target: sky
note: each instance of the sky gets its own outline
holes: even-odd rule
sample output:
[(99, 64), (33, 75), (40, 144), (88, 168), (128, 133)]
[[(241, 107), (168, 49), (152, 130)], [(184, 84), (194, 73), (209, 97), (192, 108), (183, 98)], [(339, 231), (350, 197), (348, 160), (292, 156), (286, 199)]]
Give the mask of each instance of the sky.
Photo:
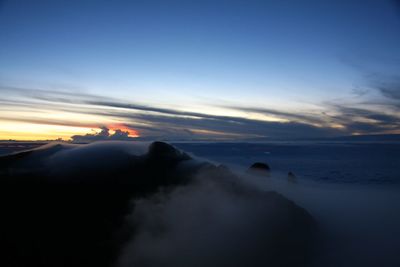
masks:
[(119, 1), (0, 0), (0, 140), (43, 140), (60, 138), (66, 140), (140, 139), (191, 140), (258, 140), (320, 138), (349, 135), (380, 134), (400, 134), (400, 1), (384, 0), (314, 1), (310, 0), (262, 1)]

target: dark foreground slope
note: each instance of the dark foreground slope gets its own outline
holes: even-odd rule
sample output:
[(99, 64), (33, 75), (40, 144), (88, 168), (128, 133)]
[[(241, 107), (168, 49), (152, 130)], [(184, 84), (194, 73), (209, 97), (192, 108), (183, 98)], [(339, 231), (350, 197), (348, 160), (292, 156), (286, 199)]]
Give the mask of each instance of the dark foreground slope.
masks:
[(262, 192), (251, 186), (225, 168), (199, 161), (165, 143), (155, 142), (149, 146), (120, 143), (97, 144), (77, 146), (54, 144), (37, 149), (6, 156), (0, 157), (0, 208), (1, 212), (0, 235), (1, 266), (167, 266), (307, 266), (310, 262), (316, 223), (306, 211), (276, 192)]

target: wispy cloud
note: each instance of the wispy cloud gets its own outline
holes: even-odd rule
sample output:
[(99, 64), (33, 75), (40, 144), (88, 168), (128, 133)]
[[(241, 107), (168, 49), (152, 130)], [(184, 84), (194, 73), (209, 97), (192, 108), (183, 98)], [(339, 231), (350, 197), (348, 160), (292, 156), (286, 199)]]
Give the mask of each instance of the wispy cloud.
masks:
[(374, 88), (375, 88), (385, 97), (386, 103), (391, 105), (399, 109), (400, 107), (400, 76), (379, 76), (372, 81)]
[[(216, 115), (203, 112), (184, 111), (175, 109), (138, 104), (96, 95), (22, 88), (0, 87), (0, 91), (4, 92), (0, 100), (2, 104), (1, 109), (9, 111), (0, 116), (0, 120), (22, 121), (31, 123), (89, 127), (98, 128), (107, 126), (107, 121), (111, 123), (119, 122), (137, 130), (142, 138), (156, 139), (238, 139), (259, 138), (282, 139), (311, 138), (328, 137), (351, 134), (386, 133), (400, 131), (399, 115), (363, 106), (350, 106), (340, 103), (323, 103), (317, 110), (302, 110), (297, 112), (277, 110), (264, 107), (223, 106), (229, 115), (229, 110), (235, 110), (244, 116), (234, 116)], [(375, 87), (382, 94), (386, 102), (395, 101), (400, 99), (395, 85)], [(31, 112), (60, 113), (76, 114), (72, 119), (67, 116), (60, 118), (40, 116)], [(12, 109), (16, 111), (21, 108), (28, 110), (22, 117), (13, 115)], [(104, 122), (93, 120), (84, 120), (88, 116), (101, 117)], [(99, 138), (98, 134), (89, 133), (80, 135), (95, 139)], [(279, 120), (274, 121), (262, 119), (262, 116), (272, 116)], [(255, 120), (250, 114), (257, 115)], [(257, 116), (261, 116), (259, 120)]]

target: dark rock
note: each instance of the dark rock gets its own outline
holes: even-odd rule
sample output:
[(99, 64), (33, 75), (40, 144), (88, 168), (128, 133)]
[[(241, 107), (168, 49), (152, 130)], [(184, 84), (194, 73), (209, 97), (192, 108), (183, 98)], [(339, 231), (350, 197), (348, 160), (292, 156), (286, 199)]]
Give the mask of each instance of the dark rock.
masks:
[(183, 152), (177, 149), (171, 145), (164, 142), (156, 141), (151, 144), (148, 151), (148, 156), (150, 159), (157, 160), (175, 161), (186, 160), (191, 159), (190, 156)]
[(248, 172), (252, 174), (258, 175), (269, 176), (270, 174), (270, 168), (268, 164), (259, 162), (256, 162), (249, 167)]

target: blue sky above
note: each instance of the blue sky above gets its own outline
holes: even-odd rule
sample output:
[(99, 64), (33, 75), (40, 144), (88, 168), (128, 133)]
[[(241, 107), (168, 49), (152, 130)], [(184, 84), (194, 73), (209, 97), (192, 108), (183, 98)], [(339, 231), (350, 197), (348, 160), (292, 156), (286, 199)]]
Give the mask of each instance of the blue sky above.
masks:
[[(206, 114), (277, 123), (303, 123), (333, 134), (393, 133), (398, 131), (396, 118), (398, 114), (396, 92), (400, 91), (398, 75), (400, 67), (400, 12), (393, 1), (164, 1), (3, 1), (0, 6), (0, 82), (3, 106), (2, 120), (9, 122), (15, 117), (24, 118), (14, 100), (29, 102), (29, 115), (24, 121), (32, 121), (32, 112), (51, 113), (51, 108), (45, 110), (35, 97), (41, 90), (52, 96), (53, 92), (72, 95), (77, 102), (82, 94), (108, 98), (115, 102)], [(218, 132), (218, 136), (242, 132), (230, 128), (216, 129), (204, 122), (204, 127), (198, 126), (196, 131)], [(371, 130), (352, 128), (340, 118), (340, 115), (355, 123), (371, 124)], [(373, 114), (389, 116), (391, 120), (383, 120), (378, 123), (386, 127), (373, 127), (379, 122), (364, 117)], [(191, 131), (193, 122), (172, 126), (177, 131)], [(172, 122), (161, 125), (149, 119), (147, 126), (164, 127), (167, 134)], [(265, 133), (249, 130), (249, 136), (272, 136), (266, 128)], [(122, 116), (118, 122), (129, 125), (138, 120)], [(307, 115), (308, 120), (283, 115), (278, 112)], [(296, 128), (288, 127), (285, 137), (295, 136)], [(102, 125), (88, 120), (87, 127), (100, 129)], [(365, 111), (349, 114), (349, 107)], [(19, 112), (18, 116), (11, 115), (13, 107)], [(70, 106), (67, 112), (76, 112)], [(87, 110), (81, 110), (83, 115), (87, 115)], [(311, 122), (310, 116), (319, 120)], [(47, 124), (54, 123), (50, 117)], [(178, 132), (173, 138), (180, 138)], [(53, 110), (53, 115), (60, 111)]]

